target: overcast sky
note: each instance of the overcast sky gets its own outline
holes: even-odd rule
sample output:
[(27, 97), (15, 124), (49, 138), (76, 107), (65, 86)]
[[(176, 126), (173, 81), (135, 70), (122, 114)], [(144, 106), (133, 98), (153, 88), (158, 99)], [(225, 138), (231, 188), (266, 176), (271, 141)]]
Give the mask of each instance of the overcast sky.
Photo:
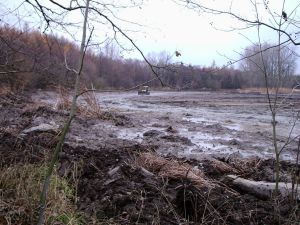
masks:
[[(147, 0), (139, 7), (113, 10), (115, 14), (119, 18), (138, 23), (141, 25), (136, 25), (111, 18), (127, 32), (146, 55), (152, 52), (158, 53), (164, 51), (172, 54), (176, 51), (181, 52), (181, 57), (174, 57), (173, 61), (181, 61), (187, 64), (200, 65), (211, 65), (213, 60), (220, 66), (225, 64), (231, 59), (237, 59), (241, 56), (236, 52), (242, 52), (244, 48), (257, 40), (257, 30), (253, 28), (246, 30), (240, 30), (228, 32), (220, 31), (238, 27), (241, 28), (242, 24), (237, 21), (224, 16), (220, 16), (202, 13), (187, 8), (170, 0)], [(201, 3), (208, 6), (225, 10), (231, 10), (245, 17), (251, 18), (255, 18), (255, 12), (249, 0), (202, 0)], [(101, 41), (112, 34), (111, 30), (105, 30), (104, 26), (96, 27), (94, 42)], [(34, 19), (34, 12), (28, 12), (29, 7), (27, 5), (26, 9), (22, 7), (17, 11), (20, 15), (27, 14), (26, 20), (34, 21), (32, 24), (36, 27), (41, 27), (36, 18)], [(269, 0), (269, 6), (272, 13), (281, 15), (282, 1), (276, 0)], [(264, 28), (262, 31), (263, 40), (271, 42), (276, 40), (276, 32)], [(7, 7), (14, 8), (20, 4), (21, 0), (12, 0), (3, 2), (0, 6), (1, 12), (5, 11)], [(299, 2), (295, 0), (286, 0), (286, 10), (288, 14)], [(265, 21), (269, 22), (268, 14), (263, 5), (259, 5), (260, 15)], [(64, 20), (80, 21), (81, 15), (77, 13), (69, 16)], [(127, 53), (123, 52), (124, 57), (141, 58), (137, 51)], [(125, 47), (130, 47), (128, 43), (118, 35), (120, 43), (125, 43)], [(6, 21), (12, 22), (14, 20), (6, 15)], [(122, 0), (117, 1), (105, 1), (119, 4)], [(74, 37), (80, 39), (79, 30)], [(54, 28), (53, 31), (68, 36), (61, 31), (56, 31)], [(46, 0), (40, 0), (41, 4), (47, 2)], [(65, 0), (57, 2), (70, 2)], [(295, 14), (299, 20), (297, 11)]]
[[(226, 64), (230, 58), (234, 60), (240, 57), (239, 53), (247, 46), (258, 40), (257, 29), (253, 28), (245, 30), (238, 30), (227, 32), (233, 28), (240, 28), (245, 25), (234, 19), (224, 16), (220, 16), (198, 12), (179, 5), (167, 0), (151, 0), (146, 3), (140, 11), (129, 13), (130, 17), (135, 18), (140, 21), (156, 29), (148, 29), (146, 37), (140, 37), (138, 43), (147, 51), (155, 51), (166, 50), (171, 53), (177, 50), (181, 52), (182, 56), (175, 60), (181, 60), (186, 63), (190, 63), (196, 65), (210, 65), (214, 59), (218, 65)], [(200, 2), (213, 8), (225, 10), (225, 11), (230, 9), (238, 14), (248, 18), (255, 18), (255, 11), (249, 0), (222, 0), (208, 1), (202, 0)], [(277, 37), (275, 32), (269, 29), (261, 29), (262, 41), (273, 42), (277, 41)], [(281, 15), (282, 5), (282, 1), (274, 0), (269, 3), (270, 10), (274, 13)], [(300, 2), (292, 0), (287, 0), (285, 10), (290, 11)], [(262, 19), (269, 22), (268, 14), (263, 6), (259, 6)]]

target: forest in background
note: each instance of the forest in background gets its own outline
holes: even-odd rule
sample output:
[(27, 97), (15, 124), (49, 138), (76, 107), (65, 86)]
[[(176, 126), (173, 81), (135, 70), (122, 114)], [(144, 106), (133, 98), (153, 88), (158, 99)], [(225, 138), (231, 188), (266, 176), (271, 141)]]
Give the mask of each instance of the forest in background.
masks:
[[(58, 86), (72, 87), (75, 77), (72, 68), (75, 68), (79, 54), (79, 47), (73, 42), (65, 38), (52, 35), (44, 34), (38, 31), (29, 29), (27, 25), (21, 30), (7, 26), (0, 26), (0, 85), (8, 87), (12, 90), (47, 89), (51, 89)], [(166, 86), (178, 90), (201, 90), (205, 89), (214, 90), (224, 89), (257, 88), (265, 86), (263, 76), (256, 72), (246, 68), (247, 63), (239, 63), (239, 69), (236, 69), (232, 66), (221, 68), (217, 67), (213, 62), (211, 66), (195, 66), (172, 62), (167, 54), (163, 53), (149, 55), (148, 57), (152, 64), (163, 68), (156, 71)], [(109, 89), (120, 90), (128, 89), (151, 80), (148, 84), (151, 88), (161, 89), (162, 87), (159, 81), (154, 79), (154, 75), (149, 67), (149, 65), (143, 61), (135, 59), (125, 59), (121, 57), (116, 46), (108, 44), (97, 53), (93, 50), (93, 46), (89, 47), (86, 53), (83, 71), (83, 82), (85, 86), (92, 86), (101, 90)], [(300, 82), (300, 77), (294, 75), (294, 68), (290, 77), (285, 84), (286, 87), (293, 87)]]

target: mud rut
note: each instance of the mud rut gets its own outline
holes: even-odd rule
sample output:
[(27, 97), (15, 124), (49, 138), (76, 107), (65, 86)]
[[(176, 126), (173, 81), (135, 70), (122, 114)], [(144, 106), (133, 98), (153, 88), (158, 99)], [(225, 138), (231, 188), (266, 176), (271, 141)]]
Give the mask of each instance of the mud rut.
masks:
[[(242, 177), (260, 180), (272, 180), (273, 174), (273, 160), (264, 160), (256, 159), (240, 161), (233, 159), (218, 159), (218, 162), (223, 163), (227, 167), (218, 167), (209, 160), (204, 159), (200, 161), (195, 160), (179, 159), (169, 156), (162, 159), (177, 165), (187, 165), (191, 168), (196, 168), (203, 172), (203, 178), (213, 186), (197, 186), (188, 176), (189, 171), (180, 176), (169, 173), (161, 174), (162, 167), (157, 170), (138, 161), (142, 154), (151, 154), (156, 155), (157, 146), (153, 144), (145, 145), (131, 141), (119, 139), (113, 136), (106, 135), (104, 130), (98, 129), (99, 141), (93, 145), (86, 144), (85, 140), (94, 135), (88, 133), (89, 127), (99, 121), (99, 119), (78, 116), (72, 125), (71, 132), (61, 154), (57, 167), (58, 175), (68, 177), (70, 182), (78, 187), (78, 193), (77, 209), (100, 220), (104, 220), (121, 224), (275, 224), (279, 223), (294, 224), (295, 220), (290, 217), (295, 215), (292, 205), (287, 202), (277, 209), (279, 213), (274, 214), (274, 203), (270, 200), (264, 200), (240, 191), (226, 182), (225, 175), (234, 171)], [(59, 125), (67, 117), (67, 113), (63, 111), (56, 111), (29, 101), (29, 97), (19, 96), (3, 96), (1, 99), (0, 164), (2, 168), (17, 164), (34, 163), (39, 164), (43, 162), (57, 141), (57, 133), (50, 131), (42, 132), (38, 131), (22, 135), (22, 131), (36, 123), (38, 117), (38, 122), (56, 121)], [(117, 124), (115, 120), (104, 122), (119, 126), (125, 126), (135, 121), (125, 116), (120, 116)], [(283, 179), (289, 180), (288, 171), (292, 168), (289, 163), (282, 164), (283, 172)], [(79, 136), (83, 139), (79, 142), (75, 137)], [(295, 213), (299, 216), (299, 211)]]

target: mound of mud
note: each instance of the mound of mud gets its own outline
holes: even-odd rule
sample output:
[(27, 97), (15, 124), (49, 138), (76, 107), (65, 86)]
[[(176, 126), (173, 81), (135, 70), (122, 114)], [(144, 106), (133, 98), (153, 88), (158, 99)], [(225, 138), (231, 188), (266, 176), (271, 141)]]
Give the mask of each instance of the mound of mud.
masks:
[(163, 139), (170, 142), (177, 142), (187, 145), (192, 145), (192, 144), (191, 140), (185, 137), (180, 136), (176, 135), (164, 135), (160, 137), (162, 138), (160, 139)]
[(144, 138), (145, 137), (156, 137), (162, 134), (163, 134), (163, 132), (158, 130), (150, 130), (143, 133)]

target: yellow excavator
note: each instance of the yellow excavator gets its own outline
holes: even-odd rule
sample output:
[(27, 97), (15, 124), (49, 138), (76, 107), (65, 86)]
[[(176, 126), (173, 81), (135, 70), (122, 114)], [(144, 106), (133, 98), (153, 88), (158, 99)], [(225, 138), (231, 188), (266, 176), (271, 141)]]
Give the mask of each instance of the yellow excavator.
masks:
[(140, 86), (139, 90), (138, 91), (138, 95), (150, 95), (149, 86)]

